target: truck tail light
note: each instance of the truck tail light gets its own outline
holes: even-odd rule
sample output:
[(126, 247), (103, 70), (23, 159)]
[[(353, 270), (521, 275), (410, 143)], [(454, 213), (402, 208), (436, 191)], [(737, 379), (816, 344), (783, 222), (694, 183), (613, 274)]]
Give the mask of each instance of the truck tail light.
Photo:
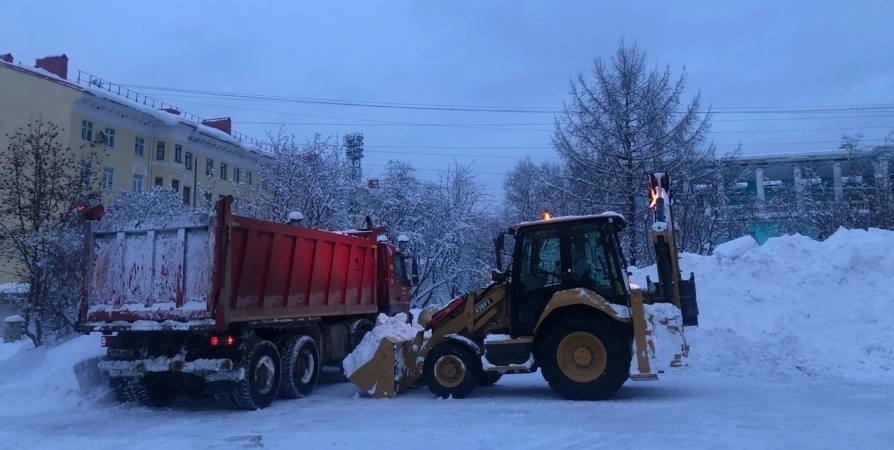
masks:
[(210, 336), (210, 345), (213, 347), (226, 346), (230, 346), (234, 345), (235, 341), (234, 336)]
[(106, 336), (102, 336), (101, 339), (101, 347), (107, 347), (108, 345), (108, 337)]

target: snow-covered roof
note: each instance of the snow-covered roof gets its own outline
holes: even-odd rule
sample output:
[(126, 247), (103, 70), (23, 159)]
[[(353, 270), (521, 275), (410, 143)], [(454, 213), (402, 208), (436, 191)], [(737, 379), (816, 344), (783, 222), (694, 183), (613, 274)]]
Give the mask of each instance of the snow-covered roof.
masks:
[(195, 120), (142, 104), (134, 99), (99, 88), (88, 85), (86, 81), (81, 84), (64, 79), (42, 68), (32, 67), (0, 60), (0, 66), (10, 68), (14, 70), (61, 84), (67, 87), (93, 95), (145, 113), (159, 120), (170, 127), (181, 123), (191, 126), (198, 132), (207, 136), (236, 146), (246, 151), (260, 155), (269, 156), (270, 152), (256, 145), (244, 142), (218, 129), (202, 124), (201, 119)]
[(578, 216), (563, 216), (540, 220), (523, 222), (512, 225), (510, 228), (517, 231), (519, 228), (547, 223), (578, 221), (584, 221), (588, 220), (614, 218), (619, 219), (622, 221), (626, 221), (623, 215), (619, 213), (611, 211), (607, 211), (599, 214)]
[(104, 89), (92, 87), (84, 87), (82, 90), (97, 97), (114, 102), (125, 107), (132, 108), (151, 116), (157, 119), (168, 126), (173, 126), (179, 124), (184, 124), (192, 127), (198, 132), (205, 135), (236, 146), (246, 151), (257, 154), (269, 154), (269, 152), (253, 144), (242, 142), (234, 137), (218, 129), (205, 125), (200, 122), (187, 117), (151, 107), (137, 102), (132, 99), (108, 91)]
[(27, 293), (29, 289), (29, 285), (26, 283), (7, 283), (3, 284), (0, 284), (0, 294), (20, 294)]

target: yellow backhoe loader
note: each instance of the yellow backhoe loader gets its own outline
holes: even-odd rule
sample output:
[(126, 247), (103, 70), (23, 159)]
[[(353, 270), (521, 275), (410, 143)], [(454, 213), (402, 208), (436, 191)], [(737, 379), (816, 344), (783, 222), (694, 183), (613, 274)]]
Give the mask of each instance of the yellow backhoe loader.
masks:
[[(664, 367), (680, 367), (688, 353), (682, 327), (697, 326), (694, 274), (687, 281), (680, 278), (669, 192), (669, 176), (649, 173), (649, 205), (653, 213), (652, 242), (656, 252), (659, 278), (657, 284), (647, 280), (646, 291), (630, 283), (618, 235), (626, 221), (618, 213), (552, 218), (545, 214), (542, 220), (516, 224), (495, 239), (497, 266), (489, 286), (459, 297), (432, 314), (421, 314), (417, 321), (424, 327), (411, 342), (384, 338), (372, 359), (348, 375), (349, 381), (376, 398), (392, 397), (409, 388), (425, 384), (437, 397), (467, 398), (476, 387), (495, 384), (503, 374), (541, 372), (551, 388), (564, 398), (578, 400), (600, 400), (613, 394), (628, 380), (655, 380)], [(658, 332), (679, 338), (668, 361), (657, 360), (653, 342)], [(501, 266), (506, 234), (514, 238), (511, 260), (504, 274)], [(658, 303), (668, 304), (657, 309), (676, 313), (659, 317), (645, 310)]]

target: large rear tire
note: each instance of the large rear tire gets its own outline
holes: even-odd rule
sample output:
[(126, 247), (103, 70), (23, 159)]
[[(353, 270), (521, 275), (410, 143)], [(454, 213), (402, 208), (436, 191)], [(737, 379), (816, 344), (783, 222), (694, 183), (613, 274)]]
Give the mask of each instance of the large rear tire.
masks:
[(599, 400), (608, 398), (617, 392), (629, 377), (631, 354), (629, 342), (614, 322), (607, 318), (595, 315), (563, 316), (547, 330), (540, 352), (539, 362), (543, 376), (553, 390), (563, 397), (570, 400)]
[(216, 395), (218, 401), (225, 405), (229, 400), (237, 409), (252, 410), (262, 409), (270, 406), (278, 394), (281, 385), (282, 369), (281, 356), (275, 345), (270, 341), (262, 339), (256, 336), (251, 336), (246, 343), (242, 359), (236, 368), (245, 370), (245, 377), (235, 383), (232, 394), (220, 394)]
[(131, 402), (137, 402), (144, 406), (155, 408), (161, 408), (169, 406), (175, 400), (179, 393), (178, 387), (168, 383), (160, 376), (150, 374), (137, 377), (114, 377), (110, 379), (110, 386), (117, 400), (122, 403)]
[(424, 377), (431, 392), (441, 398), (448, 398), (452, 397), (458, 399), (468, 397), (478, 384), (481, 373), (480, 361), (475, 353), (463, 345), (448, 341), (438, 345), (429, 352), (424, 363)]
[(321, 367), (317, 345), (310, 336), (300, 335), (287, 338), (283, 342), (281, 354), (282, 360), (282, 373), (279, 396), (292, 399), (305, 397), (311, 393), (317, 384), (320, 375)]

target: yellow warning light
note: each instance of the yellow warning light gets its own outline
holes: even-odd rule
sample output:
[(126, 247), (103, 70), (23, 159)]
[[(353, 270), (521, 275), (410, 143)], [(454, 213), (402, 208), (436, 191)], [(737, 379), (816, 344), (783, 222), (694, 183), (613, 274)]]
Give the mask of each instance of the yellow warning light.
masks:
[(549, 220), (551, 217), (549, 213), (547, 212), (543, 212), (541, 215), (541, 219), (544, 220)]

